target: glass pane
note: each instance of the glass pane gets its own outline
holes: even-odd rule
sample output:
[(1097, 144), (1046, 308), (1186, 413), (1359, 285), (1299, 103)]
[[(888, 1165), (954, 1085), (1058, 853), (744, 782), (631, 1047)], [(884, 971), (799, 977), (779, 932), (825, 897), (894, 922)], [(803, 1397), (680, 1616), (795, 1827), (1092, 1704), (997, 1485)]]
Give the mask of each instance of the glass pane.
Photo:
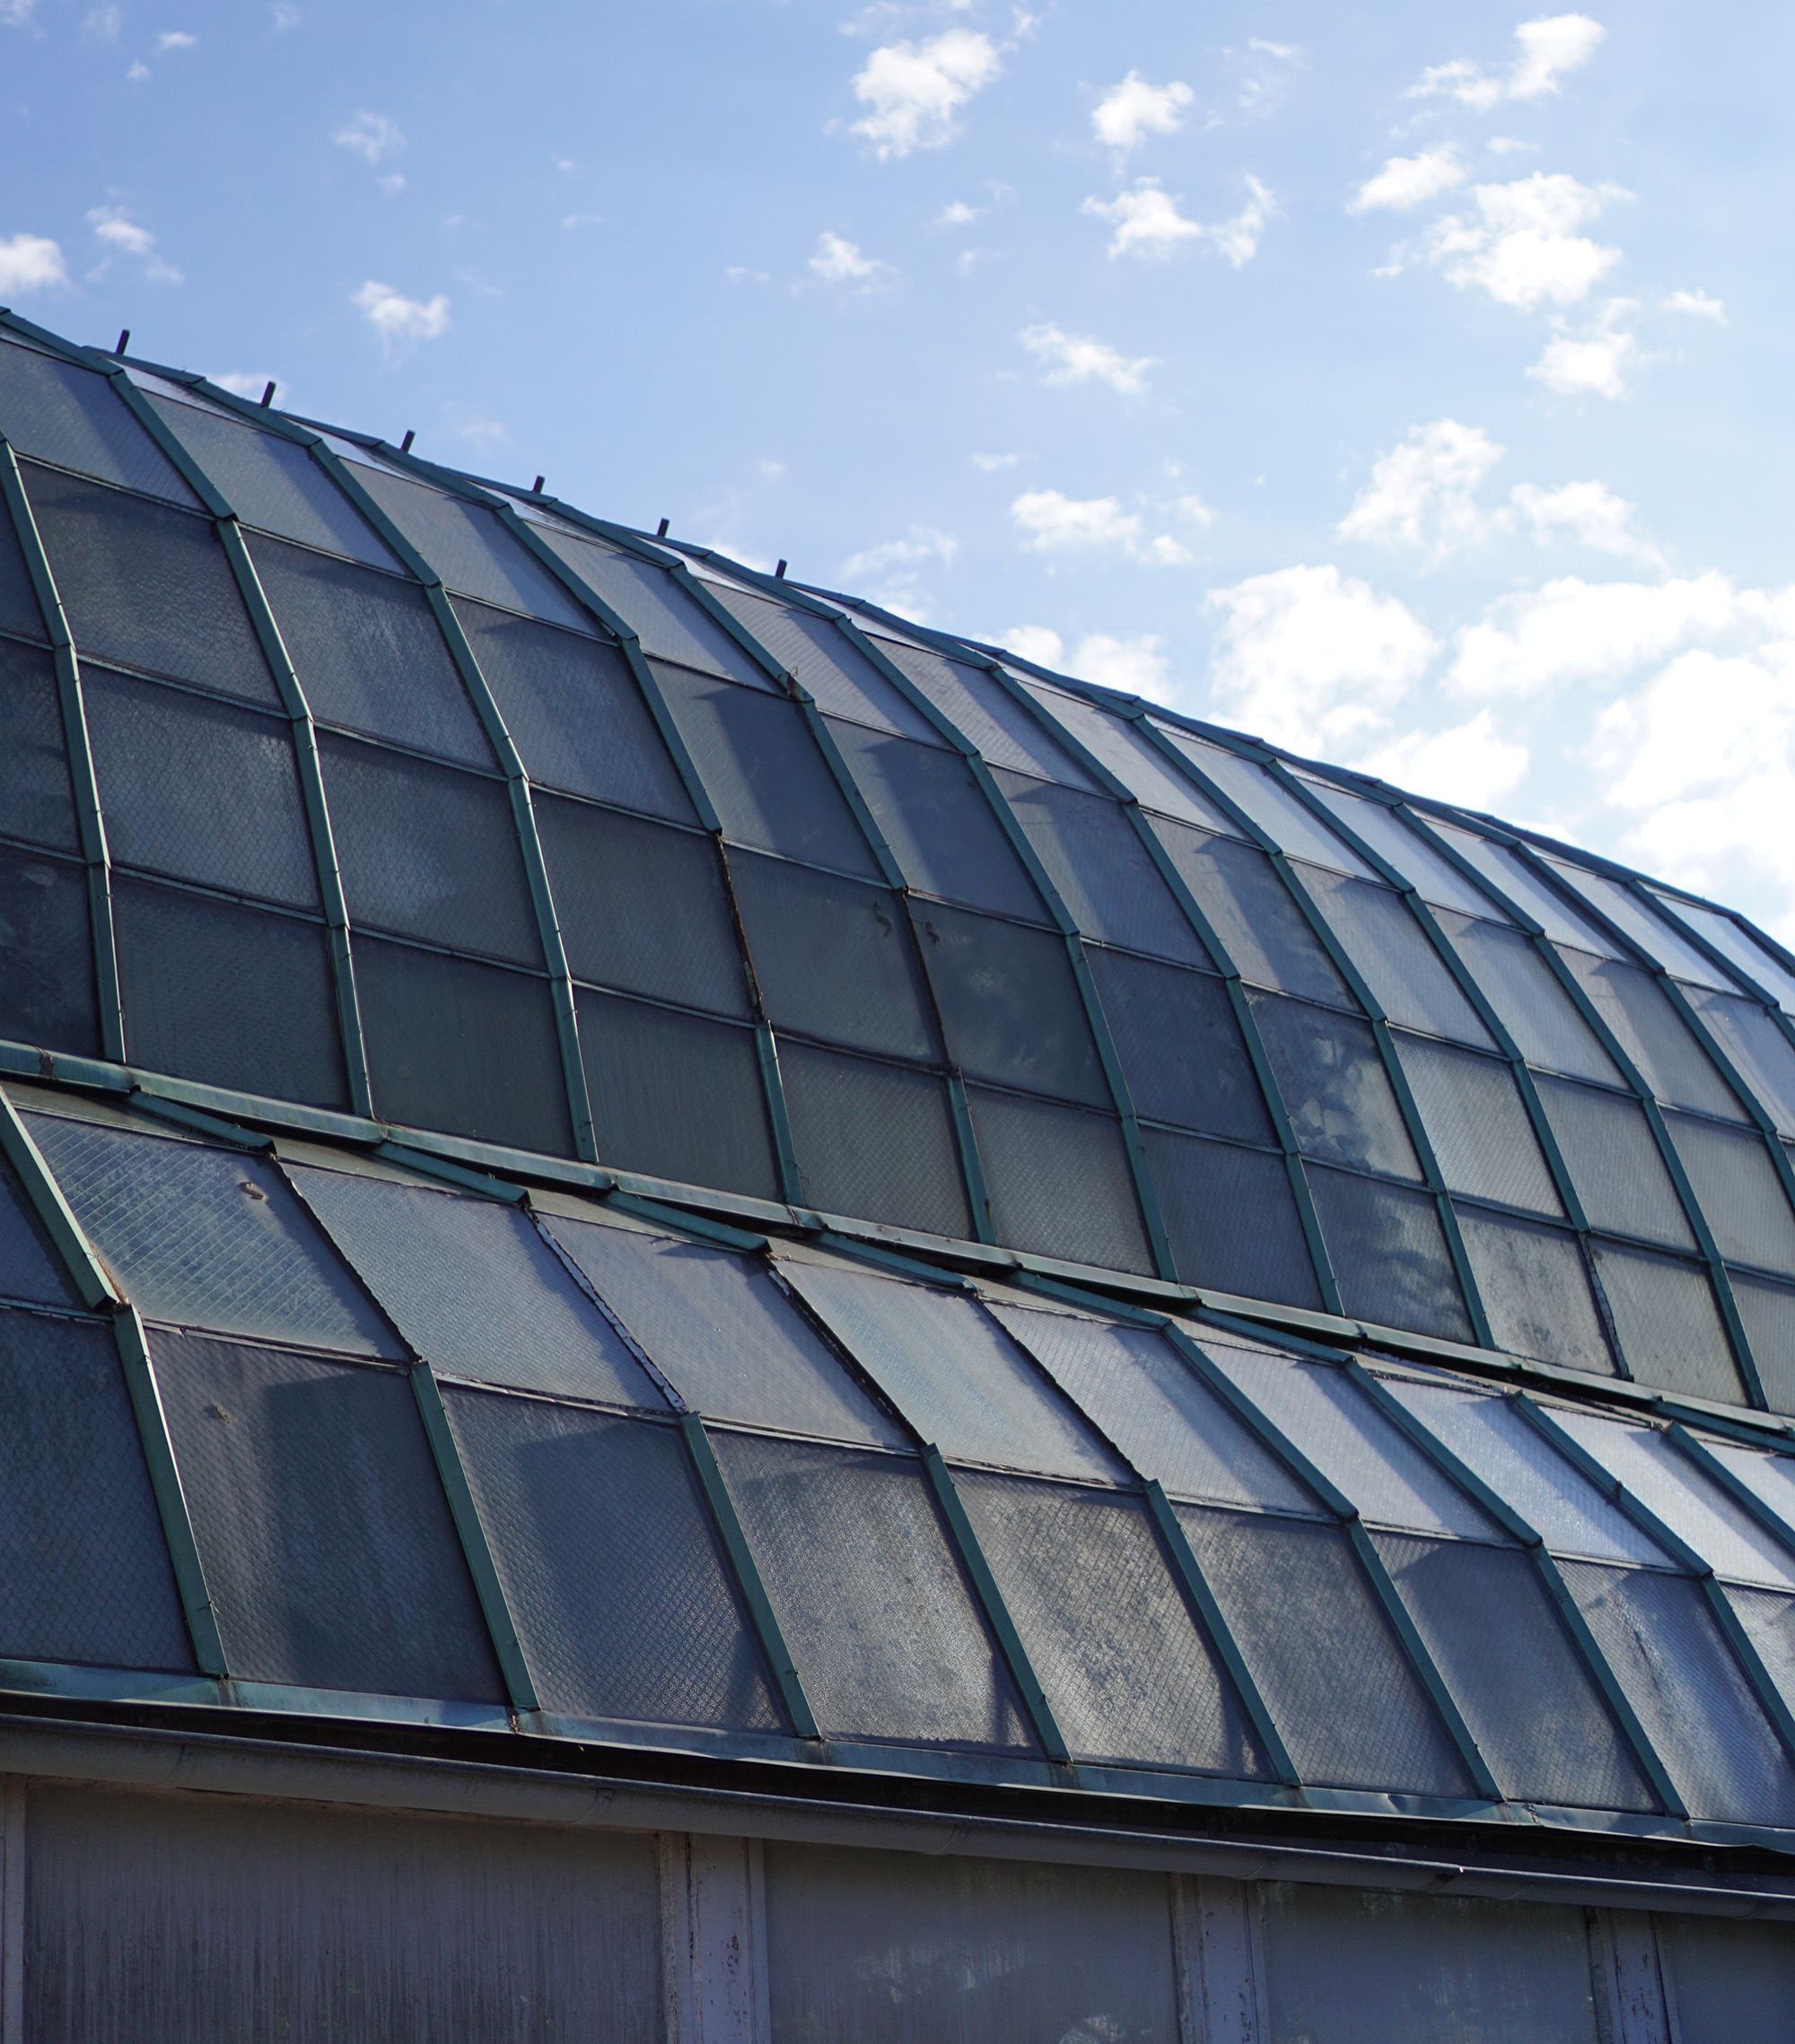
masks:
[(944, 742), (933, 725), (856, 649), (835, 621), (724, 584), (711, 582), (711, 593), (742, 623), (763, 648), (779, 660), (826, 712), (939, 747)]
[(1777, 1128), (1784, 1135), (1795, 1134), (1795, 1050), (1770, 1014), (1753, 1001), (1689, 986), (1683, 991)]
[(925, 1442), (933, 1442), (950, 1458), (1106, 1481), (1123, 1481), (1126, 1473), (1033, 1367), (1002, 1328), (969, 1299), (836, 1264), (792, 1260), (781, 1262), (786, 1278)]
[(0, 338), (0, 430), (20, 452), (185, 504), (194, 502), (191, 493), (114, 392), (106, 377), (5, 338)]
[(257, 1096), (328, 1107), (347, 1107), (328, 937), (321, 924), (257, 913), (211, 898), (114, 877), (111, 893), (127, 1056), (146, 1070)]
[(116, 862), (294, 907), (316, 909), (320, 895), (288, 722), (206, 701), (191, 694), (90, 668), (83, 678), (84, 707), (110, 855)]
[(1736, 1097), (1655, 982), (1640, 969), (1563, 948), (1560, 954), (1657, 1098), (1736, 1121), (1745, 1118)]
[(1105, 1323), (1078, 1315), (991, 1302), (987, 1308), (1104, 1432), (1143, 1477), (1159, 1481), (1170, 1495), (1318, 1516), (1317, 1503), (1198, 1378), (1160, 1335), (1146, 1330)]
[(1062, 724), (1148, 808), (1212, 831), (1232, 834), (1236, 827), (1222, 810), (1210, 800), (1127, 719), (1113, 714), (1067, 692), (1023, 678), (1021, 685), (1049, 715)]
[(1597, 1240), (1592, 1245), (1598, 1271), (1629, 1372), (1635, 1380), (1659, 1389), (1735, 1403), (1745, 1403), (1743, 1389), (1705, 1270), (1701, 1266), (1629, 1250)]
[(656, 674), (697, 772), (730, 840), (853, 873), (876, 877), (877, 867), (840, 788), (796, 705), (749, 689), (712, 681), (676, 668), (656, 668)]
[(362, 936), (355, 950), (360, 1013), (376, 1113), (383, 1119), (407, 1126), (439, 1130), (502, 1145), (565, 1156), (572, 1147), (561, 1056), (549, 987), (542, 979)]
[(1151, 1127), (1143, 1130), (1143, 1144), (1180, 1281), (1240, 1297), (1319, 1308), (1322, 1302), (1283, 1156), (1196, 1140)]
[(58, 1252), (55, 1249), (11, 1164), (0, 1157), (0, 1298), (76, 1308), (82, 1302)]
[(554, 1213), (544, 1223), (640, 1346), (692, 1409), (717, 1417), (870, 1446), (907, 1447), (908, 1438), (851, 1377), (763, 1263), (704, 1244)]
[(1765, 1146), (1767, 1138), (1671, 1113), (1664, 1117), (1673, 1143), (1722, 1257), (1795, 1276), (1795, 1218)]
[(1677, 977), (1729, 990), (1730, 983), (1664, 918), (1652, 914), (1628, 888), (1617, 881), (1547, 854), (1546, 862), (1574, 890), (1645, 949), (1653, 961)]
[(1273, 844), (1292, 857), (1312, 860), (1340, 871), (1368, 878), (1375, 878), (1370, 868), (1299, 799), (1254, 761), (1176, 729), (1161, 726), (1173, 745), (1269, 835)]
[(144, 1316), (223, 1332), (397, 1359), (406, 1352), (349, 1275), (275, 1164), (252, 1155), (49, 1114), (31, 1114), (31, 1131), (82, 1227)]
[(569, 967), (576, 978), (744, 1018), (749, 1012), (740, 951), (714, 843), (707, 837), (550, 796), (538, 796), (533, 807)]
[(1666, 1566), (1666, 1553), (1572, 1465), (1507, 1398), (1392, 1375), (1385, 1379), (1387, 1389), (1422, 1420), (1437, 1437), (1539, 1533), (1552, 1551), (1573, 1556)]
[(486, 1200), (295, 1164), (288, 1171), (303, 1199), (417, 1354), (445, 1372), (485, 1382), (661, 1411), (667, 1403), (615, 1330), (528, 1216), (514, 1207)]
[(1405, 1035), (1396, 1035), (1398, 1053), (1444, 1182), (1454, 1192), (1555, 1216), (1563, 1211), (1510, 1068), (1496, 1059), (1474, 1055)]
[(1251, 1005), (1299, 1146), (1309, 1156), (1419, 1180), (1422, 1175), (1370, 1025), (1330, 1010), (1255, 992)]
[[(10, 516), (0, 522), (0, 632), (42, 642), (47, 637), (43, 615)], [(0, 661), (17, 657), (19, 648), (0, 647)]]
[(324, 733), (319, 750), (351, 922), (540, 967), (543, 954), (505, 784)]
[(1574, 1236), (1467, 1206), (1455, 1203), (1460, 1231), (1495, 1345), (1504, 1351), (1570, 1368), (1614, 1376), (1615, 1367), (1591, 1294), (1587, 1271)]
[(542, 1707), (574, 1717), (778, 1732), (784, 1727), (764, 1664), (683, 1445), (674, 1428), (546, 1402), (449, 1387), (443, 1401)]
[(906, 916), (896, 895), (780, 860), (740, 853), (730, 860), (731, 876), (765, 1013), (775, 1026), (857, 1048), (939, 1062), (941, 1047)]
[(0, 1566), (7, 1589), (0, 1614), (0, 1653), (9, 1660), (188, 1671), (193, 1666), (187, 1631), (114, 1341), (104, 1324), (0, 1310)]
[(1795, 976), (1729, 915), (1680, 898), (1659, 895), (1670, 913), (1689, 925), (1786, 1010), (1795, 1011)]
[(1388, 889), (1304, 865), (1298, 872), (1389, 1021), (1480, 1048), (1494, 1049), (1493, 1041), (1405, 901)]
[(1470, 1793), (1465, 1772), (1345, 1538), (1336, 1526), (1265, 1515), (1247, 1516), (1186, 1506), (1177, 1515), (1302, 1779), (1313, 1784), (1447, 1795)]
[(423, 590), (413, 582), (254, 536), (249, 542), (260, 580), (309, 706), (317, 720), (477, 767), (494, 768), (494, 756)]
[(717, 1430), (713, 1444), (810, 1701), (826, 1736), (1016, 1750), (1031, 1745), (1016, 1698), (941, 1527), (919, 1464), (908, 1458)]
[(1229, 963), (1248, 982), (1357, 1009), (1356, 1004), (1265, 852), (1240, 842), (1156, 821), (1153, 827), (1179, 874), (1228, 953)]
[(553, 576), (505, 527), (496, 511), (384, 469), (359, 463), (349, 471), (385, 511), (448, 589), (582, 631), (591, 631), (591, 622)]
[(1095, 784), (1031, 712), (1015, 700), (988, 671), (896, 640), (881, 637), (877, 641), (881, 650), (992, 765), (1039, 775), (1092, 792)]
[(1173, 1581), (1143, 1505), (1139, 1500), (1102, 1498), (1071, 1488), (984, 1474), (968, 1474), (958, 1483), (965, 1507), (1056, 1721), (1074, 1756), (1128, 1764), (1193, 1769), (1241, 1778), (1263, 1778), (1271, 1771), (1248, 1725), (1237, 1694)]
[(1492, 1520), (1338, 1368), (1239, 1344), (1204, 1331), (1203, 1349), (1300, 1453), (1371, 1522), (1437, 1535), (1494, 1542), (1505, 1538)]
[(1795, 1456), (1758, 1451), (1715, 1437), (1702, 1436), (1702, 1445), (1717, 1458), (1795, 1533)]
[(1795, 1940), (1785, 1923), (1730, 1923), (1704, 1917), (1658, 1917), (1659, 1934), (1674, 1980), (1682, 2039), (1729, 2039), (1732, 2044), (1776, 2044), (1795, 1988)]
[(304, 447), (208, 406), (150, 395), (148, 400), (244, 524), (381, 567), (398, 568), (398, 563)]
[(452, 599), (452, 606), (526, 770), (533, 781), (660, 817), (695, 823), (693, 806), (621, 650), (609, 640), (574, 634), (466, 599)]
[(1573, 909), (1558, 891), (1541, 879), (1510, 848), (1431, 817), (1426, 819), (1431, 826), (1526, 915), (1537, 922), (1553, 940), (1609, 957), (1619, 956), (1616, 949), (1589, 920)]
[(1565, 1165), (1592, 1227), (1686, 1247), (1694, 1247), (1694, 1238), (1642, 1108), (1633, 1098), (1542, 1078), (1537, 1088)]
[(666, 569), (576, 535), (559, 525), (531, 520), (543, 538), (638, 636), (644, 653), (770, 691), (771, 684), (754, 661), (700, 606), (674, 582)]
[(1736, 1303), (1770, 1411), (1785, 1414), (1795, 1413), (1795, 1290), (1739, 1274), (1729, 1273)]
[(1515, 930), (1441, 911), (1438, 918), (1506, 1030), (1530, 1064), (1616, 1086), (1624, 1084), (1619, 1072), (1530, 939)]
[(1211, 961), (1118, 803), (1002, 771), (994, 776), (1076, 927), (1089, 936), (1198, 966), (1207, 966)]
[(220, 542), (209, 520), (26, 464), (25, 483), (71, 633), (83, 657), (110, 657), (128, 666), (191, 682), (220, 693), (277, 708), (279, 699)]
[(159, 1388), (228, 1664), (238, 1679), (417, 1698), (502, 1702), (503, 1687), (407, 1376), (267, 1348), (255, 1348), (158, 1329), (150, 1335)]
[(1448, 1687), (1505, 1794), (1519, 1802), (1608, 1810), (1653, 1811), (1656, 1802), (1531, 1562), (1520, 1554), (1468, 1543), (1432, 1542), (1380, 1533), (1375, 1543)]
[(582, 990), (576, 997), (582, 1056), (600, 1158), (615, 1167), (667, 1180), (773, 1200), (782, 1197), (775, 1170), (756, 1036), (751, 1030), (637, 1001), (612, 999)]
[(1745, 1824), (1786, 1826), (1795, 1820), (1795, 1781), (1785, 1752), (1721, 1637), (1695, 1583), (1654, 1571), (1614, 1569), (1572, 1562), (1563, 1573), (1584, 1616), (1669, 1774), (1695, 1817)]
[(1063, 938), (952, 909), (918, 903), (913, 908), (923, 956), (936, 997), (950, 1056), (969, 1076), (1093, 1105), (1109, 1105), (1110, 1096)]
[[(1033, 1098), (968, 1088), (969, 1109), (989, 1199), (995, 1240), (1019, 1251), (1116, 1270), (1150, 1273), (1151, 1263), (1120, 1124), (1113, 1118)], [(1068, 1188), (1076, 1188), (1076, 1201), (1068, 1199)]]
[(1427, 902), (1483, 918), (1497, 918), (1501, 913), (1488, 897), (1380, 801), (1353, 794), (1330, 782), (1305, 774), (1300, 776), (1326, 807), (1410, 882)]
[(960, 754), (871, 732), (851, 723), (831, 720), (828, 726), (868, 808), (908, 884), (919, 891), (1032, 922), (1046, 921), (1040, 899), (982, 789)]
[(1274, 1140), (1271, 1120), (1227, 991), (1213, 978), (1093, 946), (1086, 953), (1136, 1113), (1143, 1118), (1248, 1141), (1269, 1142)]
[(74, 852), (79, 843), (55, 670), (48, 654), (0, 640), (0, 728), (7, 732), (7, 743), (0, 751), (0, 835)]
[(0, 977), (0, 1038), (95, 1057), (101, 1053), (85, 869), (77, 865), (0, 846), (0, 931), (4, 931), (7, 968)]
[(936, 1074), (827, 1053), (787, 1040), (779, 1046), (780, 1067), (804, 1201), (815, 1209), (963, 1240), (972, 1233), (946, 1084)]

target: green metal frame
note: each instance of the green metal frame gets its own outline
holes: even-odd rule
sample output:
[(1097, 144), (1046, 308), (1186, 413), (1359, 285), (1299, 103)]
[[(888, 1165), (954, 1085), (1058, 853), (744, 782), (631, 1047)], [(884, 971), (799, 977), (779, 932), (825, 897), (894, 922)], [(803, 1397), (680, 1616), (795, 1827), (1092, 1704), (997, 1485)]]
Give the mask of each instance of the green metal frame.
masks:
[(13, 1166), (84, 1305), (92, 1310), (111, 1311), (120, 1307), (124, 1297), (73, 1212), (44, 1157), (4, 1089), (0, 1088), (0, 1149)]

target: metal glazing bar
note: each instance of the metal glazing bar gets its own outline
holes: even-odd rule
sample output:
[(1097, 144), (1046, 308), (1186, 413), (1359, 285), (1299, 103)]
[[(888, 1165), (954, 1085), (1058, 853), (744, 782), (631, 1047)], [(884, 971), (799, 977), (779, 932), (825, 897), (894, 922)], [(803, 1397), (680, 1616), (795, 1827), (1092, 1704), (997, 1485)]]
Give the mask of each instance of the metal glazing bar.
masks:
[(1069, 1767), (1071, 1754), (938, 1446), (929, 1443), (923, 1450), (924, 1467), (951, 1542), (978, 1599), (1043, 1751), (1051, 1761)]
[(1696, 1580), (1712, 1614), (1761, 1708), (1775, 1729), (1790, 1758), (1795, 1760), (1795, 1716), (1739, 1620), (1726, 1590), (1711, 1564), (1528, 1394), (1519, 1392), (1511, 1396), (1525, 1416), (1564, 1459)]
[(35, 1141), (4, 1088), (0, 1088), (0, 1149), (11, 1164), (85, 1306), (95, 1310), (116, 1310), (122, 1303), (122, 1295), (81, 1227)]
[(51, 647), (82, 853), (85, 864), (92, 941), (102, 1057), (122, 1065), (126, 1059), (126, 1039), (112, 904), (110, 860), (85, 716), (78, 655), (11, 443), (0, 437), (0, 487), (22, 553)]
[(775, 1160), (784, 1200), (787, 1204), (801, 1208), (804, 1205), (801, 1180), (784, 1093), (775, 1032), (763, 1014), (755, 1029), (757, 1063), (763, 1088), (765, 1105), (773, 1138)]
[(226, 1660), (155, 1376), (144, 1323), (135, 1306), (124, 1305), (113, 1315), (113, 1330), (197, 1664), (202, 1673), (223, 1679), (227, 1673)]
[(1347, 1374), (1378, 1408), (1441, 1472), (1510, 1535), (1525, 1551), (1582, 1664), (1592, 1678), (1654, 1794), (1667, 1811), (1681, 1818), (1688, 1813), (1611, 1664), (1594, 1637), (1541, 1533), (1519, 1512), (1456, 1455), (1423, 1420), (1392, 1393), (1355, 1358), (1346, 1363)]
[(553, 1002), (565, 1095), (576, 1157), (596, 1163), (598, 1150), (580, 1041), (573, 983), (536, 822), (527, 772), (471, 646), (453, 610), (442, 578), (342, 460), (320, 440), (312, 443), (311, 455), (420, 585), (507, 783), (516, 837), (525, 870)]
[(794, 1732), (800, 1739), (817, 1741), (822, 1736), (700, 1416), (687, 1411), (679, 1422), (696, 1477), (732, 1567), (754, 1628)]
[(411, 1386), (512, 1706), (521, 1713), (540, 1708), (534, 1683), (432, 1365), (420, 1359), (410, 1371)]
[(1668, 1429), (1669, 1438), (1698, 1469), (1722, 1489), (1744, 1510), (1789, 1552), (1795, 1557), (1795, 1529), (1685, 1424), (1673, 1421)]
[[(957, 1066), (949, 1070), (947, 1083), (954, 1131), (962, 1173), (967, 1187), (975, 1239), (982, 1244), (995, 1245), (989, 1193), (976, 1145), (964, 1077)], [(925, 978), (933, 1004), (935, 998), (933, 982)]]

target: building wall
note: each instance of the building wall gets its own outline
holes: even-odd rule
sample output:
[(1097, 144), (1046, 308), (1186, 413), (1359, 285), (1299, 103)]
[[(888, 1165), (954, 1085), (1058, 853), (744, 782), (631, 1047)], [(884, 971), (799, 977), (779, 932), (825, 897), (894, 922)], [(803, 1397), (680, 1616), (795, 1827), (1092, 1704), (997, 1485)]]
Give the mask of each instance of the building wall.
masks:
[(644, 2039), (690, 2044), (1781, 2044), (1795, 2029), (1795, 1926), (1185, 1876), (674, 1833), (652, 1834), (14, 1781), (6, 1797), (3, 2044), (261, 2044)]

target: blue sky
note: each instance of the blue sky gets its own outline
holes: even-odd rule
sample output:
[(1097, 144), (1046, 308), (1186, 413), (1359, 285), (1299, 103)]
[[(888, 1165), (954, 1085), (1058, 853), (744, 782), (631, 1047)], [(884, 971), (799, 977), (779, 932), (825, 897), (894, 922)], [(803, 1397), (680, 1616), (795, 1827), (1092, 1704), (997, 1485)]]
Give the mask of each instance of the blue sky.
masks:
[(1795, 22), (1784, 10), (1638, 6), (1537, 16), (1510, 7), (985, 4), (663, 0), (648, 8), (473, 4), (379, 10), (321, 1), (0, 0), (0, 300), (65, 333), (214, 375), (307, 412), (398, 438), (433, 459), (548, 486), (571, 501), (836, 587), (1436, 794), (1495, 808), (1720, 895), (1795, 939), (1795, 607), (1791, 539), (1789, 94)]

